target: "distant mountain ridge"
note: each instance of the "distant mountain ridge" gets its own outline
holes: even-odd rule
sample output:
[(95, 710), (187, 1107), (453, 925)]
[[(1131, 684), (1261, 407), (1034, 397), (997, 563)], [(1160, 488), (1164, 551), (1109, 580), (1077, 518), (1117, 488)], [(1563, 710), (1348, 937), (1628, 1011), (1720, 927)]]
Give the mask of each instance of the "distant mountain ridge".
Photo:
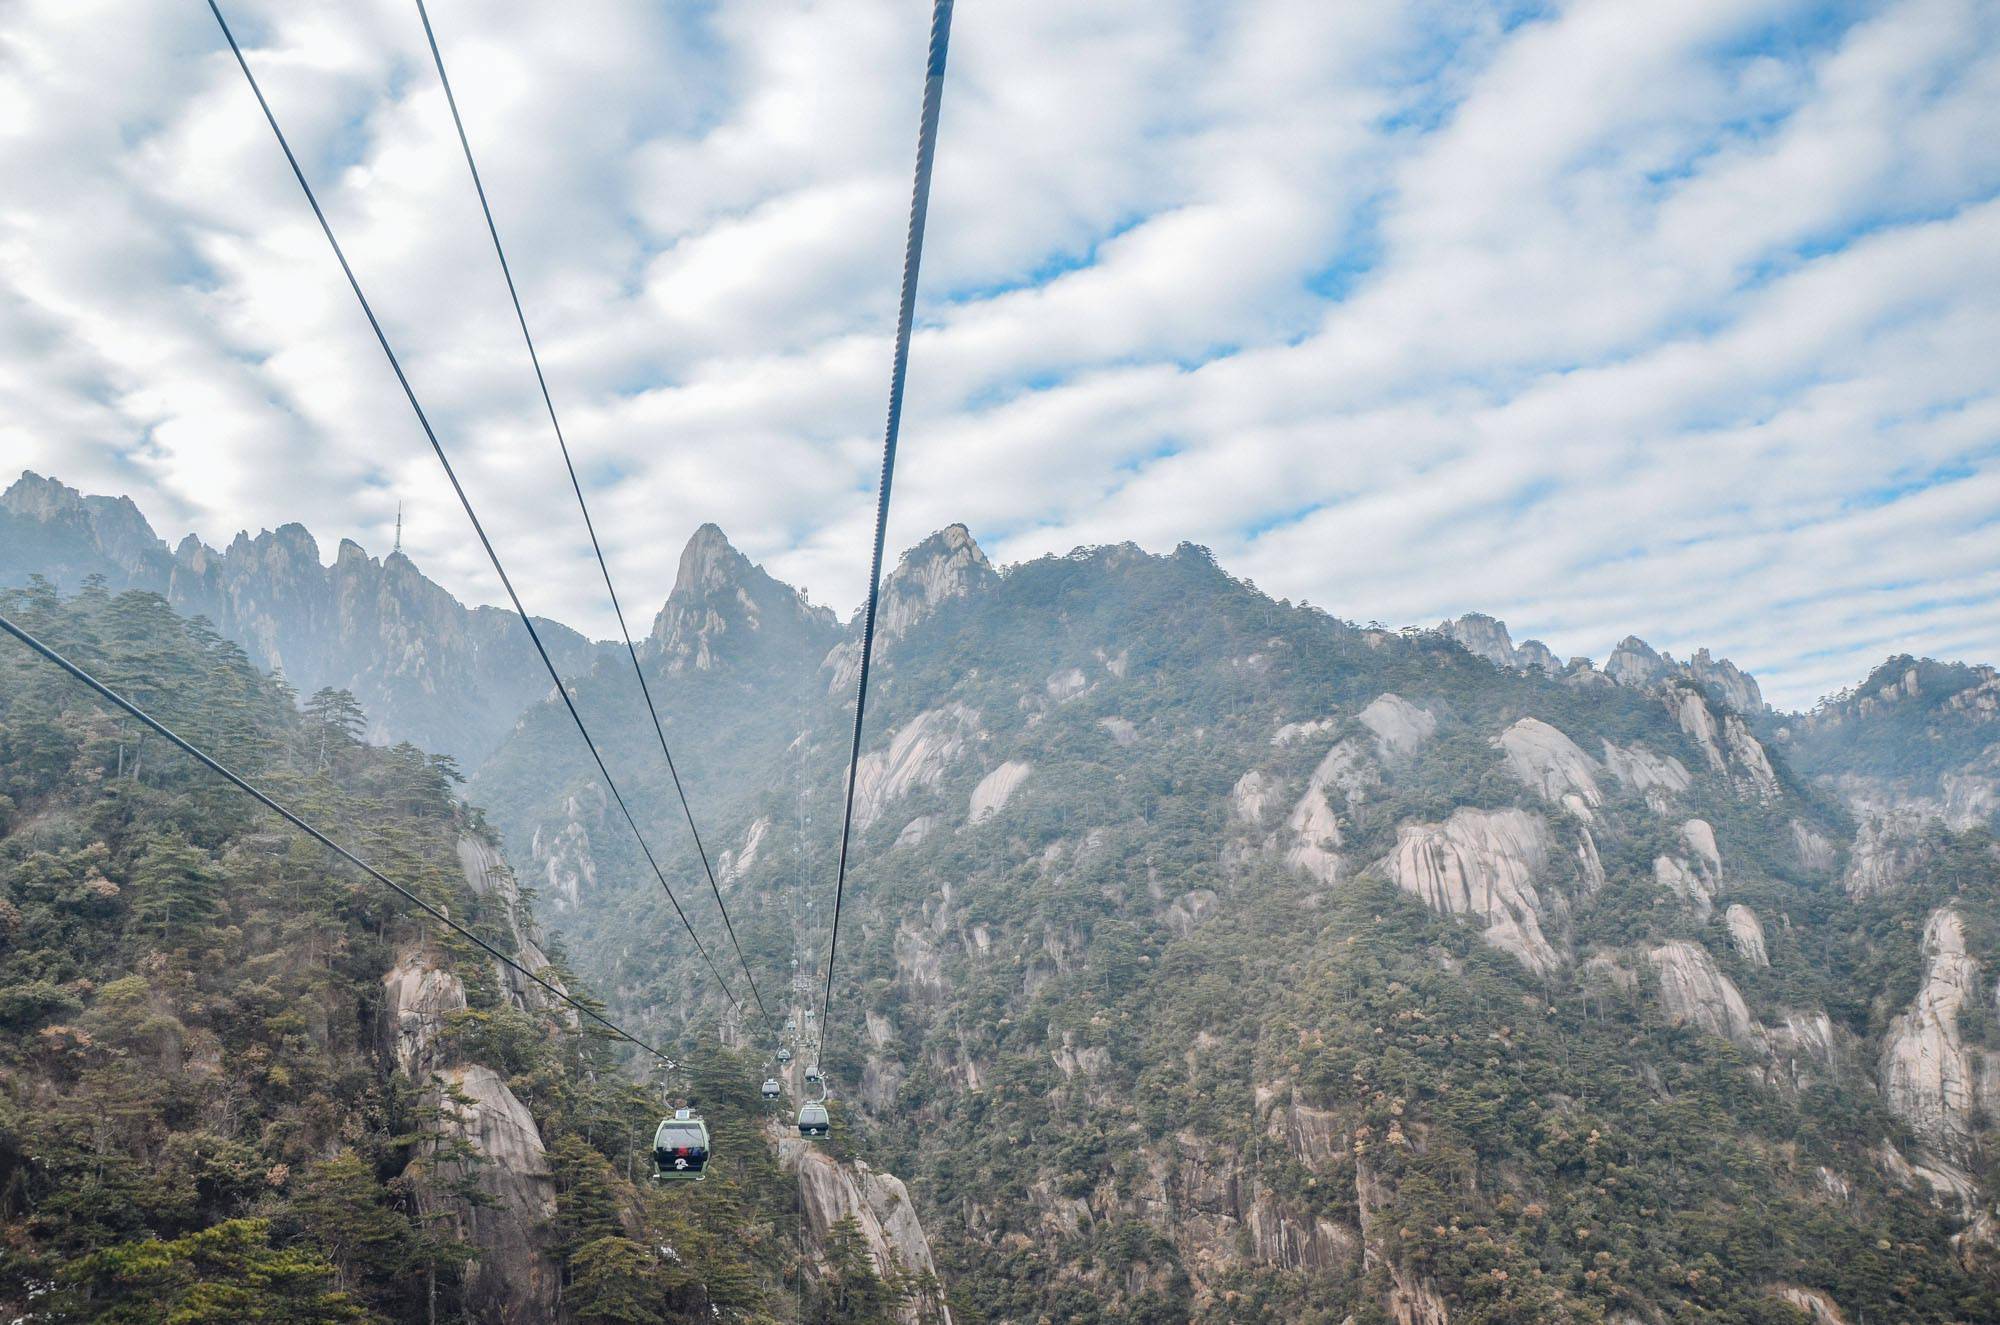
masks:
[[(490, 607), (466, 608), (398, 552), (378, 560), (343, 538), (331, 566), (322, 564), (317, 540), (299, 523), (238, 537), (220, 552), (187, 535), (171, 553), (130, 499), (86, 496), (52, 478), (26, 473), (0, 496), (0, 585), (18, 586), (37, 574), (72, 592), (90, 576), (102, 576), (110, 590), (138, 589), (158, 593), (184, 614), (206, 616), (223, 635), (239, 643), (261, 667), (279, 671), (302, 694), (328, 685), (354, 692), (371, 717), (370, 740), (407, 740), (475, 767), (489, 754), (523, 711), (550, 691), (546, 677), (513, 613)], [(537, 617), (545, 642), (564, 674), (586, 672), (608, 648), (557, 622)]]

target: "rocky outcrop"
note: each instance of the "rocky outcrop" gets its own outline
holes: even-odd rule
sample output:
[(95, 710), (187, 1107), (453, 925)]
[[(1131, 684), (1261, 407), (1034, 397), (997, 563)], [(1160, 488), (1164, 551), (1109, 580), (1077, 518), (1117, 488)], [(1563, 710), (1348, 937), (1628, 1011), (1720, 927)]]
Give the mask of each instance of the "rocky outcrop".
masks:
[(1790, 1285), (1777, 1285), (1772, 1290), (1773, 1295), (1805, 1315), (1812, 1325), (1849, 1325), (1848, 1321), (1831, 1298), (1822, 1291)]
[(564, 797), (560, 820), (535, 825), (529, 850), (541, 883), (540, 894), (549, 897), (558, 908), (575, 907), (586, 893), (595, 889), (597, 878), (591, 839), (592, 829), (602, 824), (609, 802), (600, 785), (593, 780)]
[[(465, 877), (474, 894), (499, 908), (515, 960), (535, 976), (560, 990), (565, 987), (554, 975), (544, 951), (542, 934), (522, 903), (516, 879), (495, 844), (470, 835), (459, 838), (456, 851)], [(495, 975), (519, 1009), (545, 1011), (572, 1021), (578, 1014), (543, 986), (513, 967), (495, 961)]]
[(955, 703), (918, 714), (894, 733), (885, 748), (869, 752), (860, 759), (857, 771), (854, 814), (857, 829), (864, 829), (880, 818), (888, 805), (919, 787), (934, 786), (979, 734), (979, 714), (961, 704)]
[(1422, 899), (1435, 913), (1470, 916), (1482, 925), (1485, 941), (1511, 954), (1537, 975), (1553, 974), (1564, 958), (1545, 932), (1544, 919), (1562, 920), (1565, 909), (1553, 894), (1546, 900), (1536, 884), (1548, 871), (1552, 853), (1550, 832), (1540, 816), (1519, 810), (1484, 811), (1462, 807), (1441, 824), (1404, 824), (1399, 830), (1397, 847), (1378, 867), (1402, 889)]
[[(908, 633), (950, 601), (970, 597), (998, 582), (999, 576), (963, 524), (952, 524), (905, 552), (894, 569), (883, 582), (878, 607), (875, 645), (877, 662), (881, 662)], [(829, 688), (832, 693), (847, 694), (857, 680), (860, 652), (858, 627), (828, 654), (823, 667), (830, 671)]]
[(968, 822), (978, 823), (999, 814), (1032, 771), (1032, 765), (1028, 761), (1010, 760), (993, 769), (975, 786), (969, 798), (968, 811)]
[(1379, 751), (1385, 760), (1414, 755), (1436, 733), (1437, 721), (1431, 713), (1392, 693), (1385, 693), (1368, 704), (1356, 717), (1373, 734)]
[(438, 1045), (452, 1014), (468, 1007), (462, 982), (442, 966), (438, 955), (420, 947), (404, 951), (383, 979), (385, 1017), (390, 1055), (404, 1075), (414, 1081), (424, 1081), (441, 1065), (442, 1057)]
[(779, 1130), (776, 1138), (780, 1166), (797, 1177), (806, 1232), (816, 1253), (824, 1257), (827, 1239), (833, 1227), (844, 1218), (853, 1218), (879, 1274), (918, 1286), (930, 1285), (931, 1291), (904, 1308), (899, 1318), (913, 1325), (929, 1320), (948, 1325), (952, 1318), (936, 1285), (936, 1267), (931, 1248), (906, 1186), (893, 1175), (876, 1171), (863, 1161), (839, 1162), (814, 1144)]
[(1335, 743), (1309, 776), (1306, 789), (1287, 816), (1280, 838), (1286, 864), (1328, 885), (1340, 879), (1344, 865), (1340, 852), (1344, 840), (1340, 816), (1341, 810), (1364, 802), (1370, 789), (1379, 783), (1379, 774), (1364, 745), (1352, 738)]
[(1521, 718), (1494, 741), (1505, 755), (1510, 772), (1525, 785), (1587, 823), (1593, 818), (1592, 810), (1604, 800), (1597, 779), (1598, 765), (1564, 733), (1537, 718)]
[(1667, 814), (1672, 798), (1688, 790), (1693, 780), (1689, 771), (1675, 757), (1658, 754), (1639, 745), (1621, 746), (1608, 740), (1602, 741), (1606, 767), (1624, 787), (1643, 796), (1654, 813)]
[(1927, 1151), (1955, 1165), (1970, 1160), (1975, 1138), (1975, 1115), (1982, 1105), (1982, 1090), (1983, 1066), (1976, 1051), (1966, 1045), (1959, 1025), (1961, 1009), (1982, 1002), (1977, 963), (1967, 949), (1964, 918), (1955, 908), (1943, 907), (1932, 913), (1926, 925), (1922, 948), (1924, 980), (1909, 1008), (1891, 1023), (1881, 1055), (1880, 1073), (1883, 1095), (1891, 1111), (1909, 1126)]
[(1440, 624), (1436, 630), (1474, 654), (1501, 668), (1519, 671), (1539, 670), (1553, 675), (1561, 670), (1554, 653), (1539, 640), (1528, 640), (1514, 646), (1505, 623), (1485, 614), (1469, 613)]
[(1725, 921), (1739, 956), (1753, 966), (1766, 967), (1770, 965), (1764, 932), (1761, 924), (1752, 909), (1740, 903), (1730, 905), (1725, 912)]
[[(555, 1320), (559, 1283), (558, 1267), (544, 1248), (541, 1229), (555, 1214), (555, 1186), (535, 1121), (496, 1071), (480, 1064), (447, 1068), (439, 1075), (444, 1126), (477, 1153), (481, 1161), (466, 1171), (449, 1160), (438, 1161), (436, 1180), (419, 1187), (419, 1204), (427, 1219), (435, 1217), (458, 1239), (480, 1250), (478, 1258), (466, 1262), (464, 1292), (470, 1318), (502, 1325), (536, 1325)], [(469, 1180), (481, 1195), (477, 1201), (446, 1194), (452, 1185)]]
[(1850, 849), (1847, 869), (1841, 882), (1849, 895), (1857, 899), (1898, 890), (1936, 855), (1939, 843), (1934, 819), (1904, 809), (1876, 812), (1862, 819)]
[(1779, 780), (1766, 752), (1739, 715), (1726, 712), (1719, 720), (1700, 690), (1679, 684), (1667, 686), (1664, 700), (1684, 731), (1699, 748), (1712, 771), (1728, 774), (1743, 793), (1767, 802), (1777, 798), (1781, 790)]
[(1797, 819), (1792, 819), (1789, 825), (1795, 859), (1802, 870), (1810, 874), (1821, 875), (1832, 873), (1837, 861), (1834, 845), (1824, 835)]
[(729, 662), (743, 663), (774, 646), (784, 651), (822, 649), (835, 628), (832, 612), (810, 605), (798, 592), (779, 582), (733, 547), (717, 525), (703, 524), (683, 548), (674, 585), (641, 648), (648, 662), (661, 661), (669, 672), (711, 671)]
[(1604, 668), (1605, 673), (1620, 684), (1642, 690), (1677, 680), (1691, 681), (1714, 691), (1731, 711), (1741, 714), (1760, 713), (1766, 707), (1755, 679), (1727, 659), (1715, 659), (1707, 648), (1700, 648), (1686, 664), (1675, 661), (1671, 654), (1658, 653), (1637, 636), (1628, 636), (1615, 647)]
[(1339, 853), (1343, 840), (1338, 816), (1328, 799), (1325, 784), (1316, 783), (1310, 786), (1293, 809), (1284, 827), (1290, 836), (1285, 855), (1285, 863), (1327, 884), (1335, 883), (1341, 874), (1342, 859)]
[(1750, 1012), (1737, 987), (1718, 969), (1712, 956), (1700, 944), (1676, 939), (1649, 950), (1648, 957), (1659, 977), (1658, 994), (1662, 1010), (1672, 1023), (1692, 1025), (1729, 1041), (1760, 1060), (1766, 1056), (1769, 1047), (1764, 1029)]
[(1267, 807), (1275, 792), (1275, 784), (1266, 774), (1258, 770), (1252, 770), (1243, 775), (1233, 787), (1231, 797), (1232, 812), (1237, 819), (1253, 827), (1261, 826)]
[(1273, 747), (1283, 747), (1308, 740), (1337, 726), (1337, 720), (1329, 718), (1304, 721), (1287, 722), (1276, 729), (1269, 740)]
[(1656, 886), (1680, 900), (1692, 910), (1697, 919), (1705, 923), (1713, 913), (1714, 889), (1711, 883), (1684, 858), (1662, 855), (1654, 858), (1653, 869)]
[(1121, 717), (1112, 716), (1099, 719), (1098, 726), (1108, 734), (1116, 745), (1123, 747), (1129, 747), (1137, 743), (1138, 739), (1137, 727), (1130, 721)]

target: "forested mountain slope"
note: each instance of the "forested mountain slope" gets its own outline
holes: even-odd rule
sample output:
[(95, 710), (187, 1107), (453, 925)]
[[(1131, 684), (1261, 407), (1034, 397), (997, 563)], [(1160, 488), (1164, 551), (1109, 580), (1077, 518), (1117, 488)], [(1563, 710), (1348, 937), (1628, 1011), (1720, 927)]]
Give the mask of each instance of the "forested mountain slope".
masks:
[[(236, 538), (220, 552), (187, 535), (171, 553), (129, 499), (82, 495), (54, 480), (26, 472), (0, 496), (0, 587), (25, 585), (36, 574), (71, 592), (95, 575), (112, 591), (136, 589), (160, 593), (182, 614), (203, 616), (262, 668), (279, 671), (304, 694), (329, 685), (353, 692), (369, 716), (368, 738), (376, 744), (405, 740), (473, 767), (486, 756), (523, 710), (549, 693), (549, 682), (513, 613), (489, 607), (465, 608), (398, 552), (378, 561), (349, 540), (341, 541), (333, 566), (324, 566), (313, 535), (297, 523)], [(565, 673), (585, 671), (606, 650), (559, 623), (537, 619), (545, 642)]]
[[(0, 641), (0, 1306), (21, 1321), (660, 1321), (760, 1318), (848, 1283), (886, 1291), (864, 1262), (799, 1289), (793, 1187), (761, 1140), (753, 1068), (717, 1046), (693, 1044), (687, 1080), (725, 1145), (699, 1200), (647, 1188), (645, 1150), (662, 1096), (618, 1072), (603, 1041), (575, 1033), (575, 1014), (278, 821), (9, 641)], [(566, 982), (480, 816), (458, 800), (451, 764), (406, 745), (375, 749), (356, 739), (366, 722), (349, 695), (322, 691), (303, 706), (229, 644), (150, 594), (87, 589), (65, 602), (46, 586), (0, 593), (1, 610), (296, 807), (369, 860), (530, 968)]]
[[(994, 571), (960, 529), (916, 548), (897, 569), (857, 800), (861, 825), (829, 1053), (848, 1136), (910, 1179), (946, 1275), (994, 1320), (1641, 1321), (1984, 1320), (1997, 1314), (1989, 1056), (2000, 866), (1989, 827), (1939, 828), (1930, 853), (1884, 864), (1862, 885), (1852, 810), (1763, 739), (1753, 681), (1709, 657), (1652, 667), (1628, 641), (1618, 676), (1579, 661), (1475, 657), (1448, 632), (1367, 631), (1266, 597), (1188, 546), (1165, 558), (1114, 546)], [(801, 888), (829, 880), (854, 653), (807, 630), (779, 647), (727, 584), (708, 584), (698, 646), (657, 664), (657, 694), (702, 773), (696, 803), (727, 856), (724, 888), (755, 963), (782, 972)], [(586, 970), (623, 1011), (672, 1023), (717, 991), (664, 942), (664, 905), (555, 726), (531, 716), (497, 753), (478, 791), (515, 850), (564, 895), (559, 920)], [(594, 690), (608, 726), (636, 723), (636, 696)], [(757, 641), (741, 674), (722, 641)]]
[[(887, 585), (830, 1046), (838, 1157), (864, 1157), (910, 1184), (791, 1146), (730, 1151), (735, 1195), (674, 1206), (621, 1195), (619, 1236), (643, 1245), (633, 1221), (698, 1212), (676, 1247), (717, 1235), (729, 1314), (935, 1315), (935, 1292), (903, 1303), (877, 1278), (917, 1216), (960, 1320), (1839, 1321), (1976, 1321), (1999, 1317), (1993, 1120), (2000, 1112), (2000, 859), (1993, 836), (1996, 740), (1991, 669), (1901, 658), (1808, 715), (1771, 713), (1750, 676), (1701, 650), (1681, 662), (1628, 637), (1601, 666), (1511, 641), (1502, 622), (1469, 615), (1430, 631), (1367, 630), (1257, 592), (1190, 546), (1162, 558), (1122, 545), (997, 570), (956, 526), (908, 552)], [(858, 636), (747, 561), (711, 526), (692, 539), (641, 656), (753, 970), (774, 1002), (823, 953)], [(676, 1043), (720, 1023), (707, 1092), (754, 1130), (753, 1085), (769, 1045), (694, 955), (561, 710), (544, 697), (508, 719), (468, 785), (584, 979), (638, 1032)], [(626, 661), (576, 667), (575, 692), (675, 889), (748, 1006)], [(505, 874), (473, 810), (449, 810), (448, 788), (392, 814), (441, 815), (420, 853), (453, 888)], [(624, 1151), (537, 1071), (497, 1066), (555, 1154), (576, 1130), (614, 1170)], [(337, 785), (422, 757), (347, 744), (319, 771), (320, 714), (275, 743), (275, 767)], [(100, 781), (57, 780), (38, 795), (86, 805), (175, 774), (140, 749), (136, 772), (99, 753)], [(96, 620), (146, 601), (91, 592), (55, 613)], [(280, 1213), (265, 1236), (286, 1253), (332, 1254)], [(122, 509), (87, 507), (99, 550), (126, 546)], [(293, 1106), (293, 1095), (246, 1077), (237, 1092), (262, 1110)], [(365, 965), (405, 972), (406, 941), (378, 937)], [(793, 1192), (803, 1199), (813, 1273), (777, 1281), (800, 1265)], [(364, 1305), (408, 1313), (409, 1273)], [(666, 1270), (624, 1249), (609, 1283)], [(60, 1002), (16, 1037), (83, 1023)], [(553, 1277), (572, 1286), (586, 1267), (564, 1242)], [(231, 1210), (279, 1209), (295, 1197), (261, 1190)]]

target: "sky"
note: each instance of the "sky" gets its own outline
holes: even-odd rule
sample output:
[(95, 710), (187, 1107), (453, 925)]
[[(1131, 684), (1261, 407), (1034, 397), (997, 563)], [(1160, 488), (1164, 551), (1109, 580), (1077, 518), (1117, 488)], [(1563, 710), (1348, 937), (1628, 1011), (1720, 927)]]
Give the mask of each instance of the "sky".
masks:
[[(891, 554), (958, 520), (1000, 564), (1127, 539), (1158, 552), (1191, 540), (1273, 595), (1396, 626), (1483, 610), (1559, 652), (1602, 658), (1628, 632), (1681, 656), (1702, 645), (1752, 670), (1779, 706), (1807, 706), (1897, 652), (2000, 663), (2000, 6), (1985, 0), (1478, 3), (1473, 0), (961, 0), (956, 13), (890, 534)], [(692, 529), (712, 520), (745, 552), (845, 615), (863, 596), (929, 9), (925, 0), (435, 0), (430, 9), (555, 397), (635, 630), (650, 622)], [(305, 522), (330, 561), (340, 537), (386, 553), (401, 505), (406, 552), (466, 601), (504, 599), (205, 6), (144, 0), (0, 0), (0, 464), (134, 499), (169, 540)], [(411, 2), (228, 0), (224, 8), (529, 608), (604, 636), (615, 630)]]

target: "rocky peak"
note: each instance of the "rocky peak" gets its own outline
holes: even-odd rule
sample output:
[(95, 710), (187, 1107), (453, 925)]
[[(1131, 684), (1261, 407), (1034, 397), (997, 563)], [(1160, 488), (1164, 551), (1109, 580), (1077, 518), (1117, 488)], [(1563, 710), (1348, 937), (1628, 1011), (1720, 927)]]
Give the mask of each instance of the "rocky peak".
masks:
[(86, 496), (57, 480), (25, 470), (0, 498), (0, 583), (23, 583), (30, 574), (43, 574), (67, 590), (93, 574), (104, 576), (114, 590), (135, 588), (163, 590), (169, 563), (166, 547), (129, 497)]
[(1686, 666), (1685, 674), (1697, 681), (1716, 690), (1739, 713), (1757, 713), (1766, 707), (1759, 687), (1754, 678), (1727, 659), (1714, 659), (1707, 647), (1698, 648)]
[(0, 495), (0, 511), (30, 519), (48, 521), (66, 514), (82, 514), (84, 509), (80, 493), (54, 479), (42, 476), (30, 470), (24, 470), (19, 478)]
[(1678, 670), (1670, 655), (1664, 657), (1636, 635), (1628, 635), (1615, 646), (1603, 670), (1620, 684), (1642, 689), (1675, 675)]
[(901, 636), (945, 601), (965, 596), (999, 577), (964, 525), (955, 523), (933, 534), (906, 552), (884, 584), (877, 639), (882, 643)]
[(1716, 659), (1706, 647), (1698, 649), (1687, 663), (1678, 662), (1670, 653), (1657, 652), (1639, 637), (1629, 635), (1619, 642), (1605, 665), (1604, 673), (1620, 684), (1643, 690), (1674, 680), (1693, 681), (1717, 693), (1734, 712), (1753, 715), (1767, 708), (1756, 680), (1727, 659)]
[(811, 606), (797, 591), (778, 581), (734, 547), (718, 526), (706, 522), (694, 533), (681, 554), (674, 587), (653, 622), (646, 649), (666, 659), (671, 670), (710, 670), (731, 650), (747, 648), (751, 641), (830, 631), (834, 620), (828, 610)]
[(1442, 622), (1436, 630), (1469, 651), (1501, 668), (1522, 671), (1539, 669), (1552, 675), (1562, 669), (1555, 654), (1539, 640), (1526, 640), (1517, 646), (1512, 642), (1505, 622), (1482, 613), (1467, 613), (1455, 619)]

